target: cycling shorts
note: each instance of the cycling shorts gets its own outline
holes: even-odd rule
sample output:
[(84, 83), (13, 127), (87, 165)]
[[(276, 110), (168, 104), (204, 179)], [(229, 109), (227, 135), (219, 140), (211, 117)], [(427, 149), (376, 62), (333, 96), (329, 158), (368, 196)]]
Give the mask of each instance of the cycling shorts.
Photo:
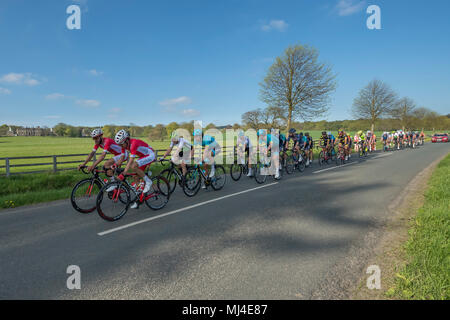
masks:
[(156, 156), (154, 152), (152, 150), (147, 156), (140, 158), (137, 161), (136, 159), (137, 166), (138, 164), (139, 169), (144, 170), (146, 169), (146, 167), (156, 160)]
[[(115, 164), (119, 164), (118, 163), (123, 154), (122, 154), (115, 156), (111, 159), (113, 159)], [(129, 153), (127, 150), (124, 154), (124, 160), (122, 161), (127, 161), (129, 157)]]

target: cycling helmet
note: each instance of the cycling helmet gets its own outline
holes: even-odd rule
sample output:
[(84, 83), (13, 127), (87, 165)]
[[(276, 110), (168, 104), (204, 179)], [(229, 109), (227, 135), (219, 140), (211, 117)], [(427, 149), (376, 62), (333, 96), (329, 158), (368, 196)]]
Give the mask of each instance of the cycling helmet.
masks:
[(264, 129), (259, 129), (257, 133), (258, 136), (262, 135), (266, 135), (266, 130)]
[(358, 130), (358, 135), (364, 134), (363, 133), (363, 131), (361, 129), (359, 132)]
[(307, 132), (306, 131), (305, 136), (308, 136), (309, 138), (309, 132)]
[(99, 136), (104, 134), (103, 133), (102, 129), (94, 129), (91, 133), (91, 137), (94, 138)]
[(329, 136), (331, 136), (332, 132), (331, 134), (331, 131), (328, 131), (327, 134)]
[(245, 136), (245, 132), (243, 130), (239, 130), (238, 135), (238, 137), (244, 137)]
[(327, 133), (326, 131), (322, 131), (322, 134), (323, 136), (328, 134)]
[(195, 129), (193, 133), (194, 136), (198, 136), (202, 134), (202, 130), (200, 129)]
[(173, 131), (171, 135), (171, 140), (174, 141), (178, 141), (180, 137), (177, 133), (176, 131)]
[(289, 131), (290, 134), (294, 134), (296, 131), (296, 129), (295, 128), (291, 128)]
[(114, 139), (117, 144), (123, 144), (128, 137), (129, 139), (129, 134), (123, 129), (119, 131), (118, 131)]

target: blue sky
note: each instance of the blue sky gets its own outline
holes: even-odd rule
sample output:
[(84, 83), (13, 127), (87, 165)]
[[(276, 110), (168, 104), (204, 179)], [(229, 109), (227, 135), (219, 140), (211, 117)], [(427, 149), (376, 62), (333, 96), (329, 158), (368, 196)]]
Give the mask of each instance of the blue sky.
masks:
[[(443, 114), (450, 113), (450, 0), (430, 1), (370, 1), (348, 0), (321, 1), (223, 0), (168, 1), (46, 0), (1, 0), (0, 5), (0, 123), (34, 126), (52, 126), (60, 122), (76, 125), (99, 126), (112, 123), (144, 125), (195, 120), (222, 125), (240, 122), (242, 113), (265, 105), (259, 99), (259, 84), (276, 56), (280, 56), (288, 45), (307, 44), (319, 49), (320, 60), (330, 64), (337, 75), (338, 87), (331, 97), (330, 110), (325, 119), (336, 120), (351, 118), (350, 107), (359, 90), (375, 77), (385, 81), (402, 97), (407, 96), (415, 100), (417, 106), (425, 106)], [(81, 30), (68, 30), (66, 26), (66, 7), (74, 3), (81, 7)], [(381, 8), (381, 30), (369, 30), (366, 26), (366, 8), (373, 3)]]

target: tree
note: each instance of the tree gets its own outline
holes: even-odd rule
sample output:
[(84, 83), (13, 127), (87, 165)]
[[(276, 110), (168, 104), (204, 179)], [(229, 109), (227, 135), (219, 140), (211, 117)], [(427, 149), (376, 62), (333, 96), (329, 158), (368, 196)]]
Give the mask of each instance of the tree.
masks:
[(175, 131), (178, 127), (179, 129), (179, 127), (178, 123), (174, 122), (169, 123), (166, 127), (167, 134), (170, 136), (174, 130)]
[(67, 126), (66, 124), (62, 123), (58, 123), (54, 128), (54, 133), (58, 136), (64, 136), (66, 132)]
[(257, 110), (252, 110), (245, 113), (241, 116), (242, 120), (242, 122), (247, 128), (251, 128), (256, 130), (259, 128), (260, 124), (262, 121), (262, 113), (261, 109), (255, 109)]
[(356, 119), (370, 119), (371, 131), (374, 131), (375, 122), (383, 116), (391, 111), (396, 102), (396, 95), (392, 89), (386, 84), (379, 80), (372, 80), (365, 88), (361, 89), (357, 98), (355, 98), (352, 109), (352, 113)]
[(286, 109), (282, 107), (272, 106), (274, 107), (268, 107), (261, 112), (262, 121), (266, 126), (268, 128), (278, 128), (283, 125), (287, 118), (286, 111)]
[(149, 136), (150, 140), (159, 140), (163, 141), (165, 137), (166, 139), (167, 133), (166, 128), (161, 124), (157, 124), (151, 131)]
[(277, 57), (275, 62), (270, 68), (263, 82), (260, 84), (261, 88), (260, 95), (262, 100), (270, 106), (280, 107), (285, 108), (287, 116), (287, 130), (289, 130), (293, 119), (300, 119), (307, 120), (312, 119), (324, 114), (329, 109), (325, 106), (329, 100), (329, 94), (336, 89), (335, 75), (333, 75), (329, 66), (318, 62), (318, 52), (316, 49), (306, 46), (297, 45), (288, 47), (285, 51), (283, 56)]
[(399, 120), (401, 124), (403, 130), (411, 125), (412, 114), (415, 108), (415, 104), (413, 100), (409, 98), (405, 97), (404, 97), (396, 103), (393, 107), (389, 112), (392, 117), (393, 118)]

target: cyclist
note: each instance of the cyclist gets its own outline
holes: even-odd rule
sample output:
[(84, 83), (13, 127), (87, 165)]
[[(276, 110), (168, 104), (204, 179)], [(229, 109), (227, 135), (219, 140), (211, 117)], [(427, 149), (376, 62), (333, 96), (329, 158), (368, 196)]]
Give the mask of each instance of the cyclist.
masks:
[(364, 151), (366, 147), (366, 137), (363, 131), (361, 130), (356, 134), (358, 134), (358, 138), (359, 148), (362, 148)]
[(172, 151), (175, 146), (176, 148), (176, 153), (172, 157), (172, 161), (175, 163), (179, 163), (178, 167), (181, 167), (182, 171), (183, 177), (185, 177), (187, 172), (187, 167), (185, 161), (183, 160), (184, 152), (190, 152), (190, 160), (193, 156), (193, 146), (185, 139), (177, 134), (174, 130), (171, 135), (171, 142), (169, 147), (166, 151), (163, 156), (159, 158), (160, 161), (169, 155)]
[(346, 133), (348, 141), (348, 158), (351, 158), (352, 148), (352, 139), (350, 133), (348, 134)]
[(347, 161), (348, 159), (348, 150), (349, 146), (348, 137), (346, 133), (345, 133), (343, 129), (340, 129), (338, 133), (337, 142), (338, 140), (339, 147), (343, 147), (344, 149), (345, 160)]
[(308, 167), (312, 161), (312, 148), (313, 142), (311, 136), (310, 138), (309, 132), (306, 132), (301, 141), (302, 141), (302, 148), (305, 152), (306, 158), (306, 164), (304, 164)]
[(238, 134), (237, 143), (237, 147), (238, 159), (245, 159), (245, 155), (248, 159), (248, 172), (247, 177), (252, 177), (253, 176), (251, 155), (253, 151), (253, 148), (250, 140), (249, 137), (244, 134), (244, 131), (240, 130)]
[(389, 134), (386, 130), (385, 132), (383, 132), (382, 136), (383, 150), (386, 150), (389, 142)]
[[(267, 134), (266, 130), (260, 128), (257, 132), (258, 140), (262, 152), (267, 151), (267, 155), (271, 150), (271, 158), (270, 160), (272, 164), (275, 164), (275, 179), (279, 179), (280, 178), (279, 165), (279, 152), (275, 152), (275, 150), (272, 150), (273, 146), (273, 142), (276, 141), (276, 137), (272, 137), (272, 135), (271, 134)], [(265, 136), (267, 138), (265, 147), (264, 145), (263, 145)]]
[(369, 151), (372, 152), (372, 133), (369, 129), (369, 131), (367, 131), (366, 136), (366, 144)]
[(322, 150), (327, 152), (328, 156), (327, 157), (331, 156), (330, 155), (329, 148), (331, 143), (330, 140), (329, 136), (328, 136), (326, 131), (322, 131), (322, 133), (319, 139), (319, 145), (322, 149)]
[[(196, 128), (193, 133), (194, 139), (194, 145), (198, 145), (201, 144), (205, 149), (203, 155), (203, 161), (205, 166), (205, 170), (208, 171), (208, 166), (211, 165), (211, 169), (209, 175), (210, 178), (214, 177), (215, 173), (214, 158), (221, 150), (219, 143), (215, 139), (215, 138), (209, 135), (203, 135), (202, 130)], [(205, 187), (207, 186), (202, 186)]]
[(358, 132), (356, 132), (354, 137), (353, 139), (354, 145), (354, 149), (355, 153), (358, 153), (359, 151), (359, 137)]
[[(91, 136), (95, 143), (93, 150), (91, 152), (87, 157), (83, 164), (78, 165), (79, 170), (87, 164), (93, 157), (99, 148), (103, 149), (102, 153), (96, 161), (92, 165), (87, 168), (90, 173), (97, 165), (103, 161), (108, 153), (114, 154), (113, 158), (107, 160), (104, 165), (105, 169), (110, 169), (114, 164), (117, 165), (121, 159), (128, 160), (128, 152), (121, 147), (112, 139), (103, 137), (103, 133), (102, 129), (95, 129), (91, 132)], [(113, 181), (115, 177), (111, 177), (111, 181)]]
[[(156, 156), (154, 149), (149, 146), (148, 144), (141, 140), (131, 138), (128, 132), (122, 129), (123, 130), (118, 131), (115, 137), (115, 142), (130, 152), (129, 158), (127, 164), (123, 173), (118, 176), (118, 179), (123, 180), (128, 172), (132, 171), (137, 174), (136, 181), (140, 178), (144, 180), (145, 185), (143, 191), (144, 194), (148, 192), (152, 186), (152, 182), (149, 177), (145, 174), (144, 170), (152, 164), (155, 160)], [(129, 207), (134, 209), (139, 205), (135, 202)], [(120, 166), (124, 160), (120, 160), (118, 165)]]

